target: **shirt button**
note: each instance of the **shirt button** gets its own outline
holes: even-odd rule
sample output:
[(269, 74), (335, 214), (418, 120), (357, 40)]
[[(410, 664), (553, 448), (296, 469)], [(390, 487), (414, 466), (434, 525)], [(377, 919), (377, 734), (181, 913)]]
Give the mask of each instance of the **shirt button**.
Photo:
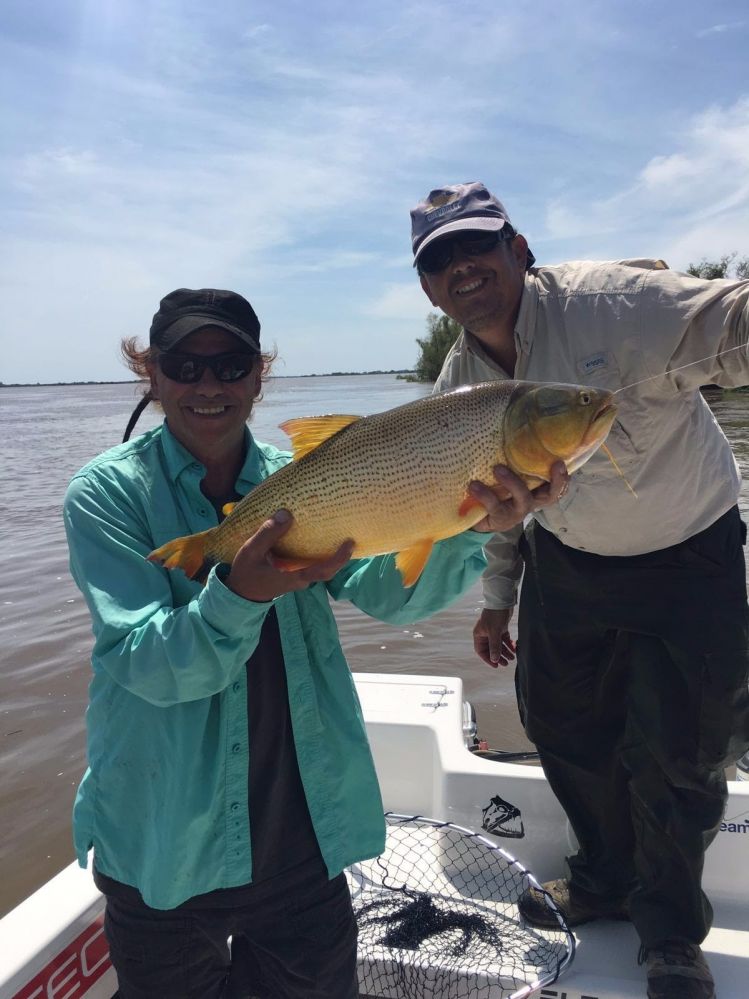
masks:
[(239, 692), (241, 686), (240, 682), (237, 681), (232, 684), (232, 690), (235, 692)]
[(568, 531), (569, 530), (565, 527), (560, 527), (562, 528), (559, 528), (560, 533), (567, 533)]
[(235, 812), (239, 810), (239, 806), (240, 807), (238, 802), (232, 802), (230, 806), (231, 811)]
[(208, 511), (207, 509), (203, 507), (204, 508), (199, 508), (197, 511), (199, 515), (204, 517), (208, 515)]
[(241, 749), (242, 748), (240, 743), (235, 743), (232, 747), (231, 751), (235, 754), (239, 753)]

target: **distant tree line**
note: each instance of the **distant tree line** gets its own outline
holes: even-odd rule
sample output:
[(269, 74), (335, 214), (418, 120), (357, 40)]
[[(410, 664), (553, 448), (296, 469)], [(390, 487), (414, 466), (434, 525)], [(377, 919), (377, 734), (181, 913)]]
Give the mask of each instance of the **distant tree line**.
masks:
[(423, 338), (416, 338), (416, 342), (420, 349), (420, 354), (415, 366), (413, 376), (408, 380), (422, 382), (435, 382), (447, 354), (462, 330), (462, 326), (450, 317), (432, 312), (427, 315), (427, 335)]
[(749, 256), (736, 260), (737, 254), (733, 252), (722, 256), (718, 261), (710, 261), (704, 258), (699, 264), (690, 264), (686, 273), (696, 277), (708, 279), (720, 279), (733, 277), (737, 279), (749, 280)]
[[(448, 352), (463, 329), (459, 323), (447, 316), (432, 312), (427, 315), (427, 336), (415, 339), (421, 351), (414, 368), (414, 374), (406, 379), (411, 381), (426, 382), (436, 381)], [(692, 276), (711, 280), (724, 278), (749, 279), (749, 257), (737, 258), (737, 253), (733, 252), (722, 256), (717, 261), (704, 258), (697, 264), (690, 264), (686, 272)]]

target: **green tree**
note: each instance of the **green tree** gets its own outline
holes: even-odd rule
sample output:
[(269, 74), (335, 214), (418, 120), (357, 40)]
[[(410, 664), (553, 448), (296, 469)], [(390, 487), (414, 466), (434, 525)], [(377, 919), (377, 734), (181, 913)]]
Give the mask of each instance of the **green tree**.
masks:
[(415, 339), (420, 349), (420, 355), (415, 366), (415, 381), (427, 382), (436, 380), (446, 356), (462, 329), (460, 324), (446, 315), (439, 315), (435, 313), (429, 313), (427, 320), (427, 337)]
[(697, 264), (690, 264), (686, 272), (693, 276), (710, 280), (714, 279), (727, 278), (733, 276), (740, 279), (749, 279), (749, 257), (736, 260), (737, 255), (735, 251), (724, 255), (717, 261), (710, 261), (704, 258)]

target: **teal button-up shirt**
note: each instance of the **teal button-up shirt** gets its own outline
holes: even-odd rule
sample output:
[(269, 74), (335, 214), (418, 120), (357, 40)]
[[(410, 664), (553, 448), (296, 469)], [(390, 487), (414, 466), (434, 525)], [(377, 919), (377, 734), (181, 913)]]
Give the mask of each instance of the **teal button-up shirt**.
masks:
[[(315, 833), (331, 878), (352, 862), (378, 855), (385, 845), (382, 803), (355, 686), (343, 655), (328, 596), (350, 600), (368, 614), (397, 625), (417, 621), (446, 606), (476, 580), (485, 567), (482, 545), (488, 536), (471, 531), (437, 544), (417, 585), (405, 590), (391, 557), (352, 561), (329, 582), (264, 603), (244, 600), (223, 585), (221, 567), (213, 568), (205, 587), (146, 561), (145, 555), (168, 540), (216, 525), (216, 513), (199, 488), (206, 469), (174, 439), (165, 424), (95, 458), (72, 479), (63, 508), (73, 575), (89, 606), (95, 640), (87, 720), (89, 765), (78, 790), (74, 808), (74, 840), (81, 867), (93, 846), (101, 873), (138, 889), (149, 906), (169, 910), (195, 895), (252, 882), (248, 785), (249, 762), (246, 664), (256, 646), (266, 612), (273, 603), (278, 616), (299, 769)], [(256, 442), (247, 431), (247, 455), (235, 488), (241, 496), (290, 459), (290, 454)]]

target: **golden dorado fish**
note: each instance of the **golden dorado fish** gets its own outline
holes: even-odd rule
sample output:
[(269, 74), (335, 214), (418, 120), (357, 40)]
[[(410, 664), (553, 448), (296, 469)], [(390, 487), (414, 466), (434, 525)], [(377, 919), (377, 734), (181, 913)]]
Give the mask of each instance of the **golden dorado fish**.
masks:
[(467, 490), (472, 479), (497, 487), (492, 467), (504, 463), (532, 489), (549, 479), (551, 465), (561, 458), (571, 473), (587, 461), (605, 439), (617, 411), (610, 392), (586, 386), (506, 380), (467, 386), (364, 417), (345, 415), (292, 419), (280, 425), (292, 440), (294, 460), (267, 478), (237, 503), (225, 506), (226, 519), (215, 528), (171, 541), (151, 553), (147, 558), (168, 568), (182, 568), (188, 576), (204, 582), (213, 564), (230, 563), (241, 546), (277, 509), (287, 508), (295, 519), (274, 550), (278, 566), (291, 571), (330, 557), (345, 540), (354, 540), (353, 558), (394, 553), (405, 587), (417, 582), (435, 542), (469, 529), (486, 515), (486, 510)]

